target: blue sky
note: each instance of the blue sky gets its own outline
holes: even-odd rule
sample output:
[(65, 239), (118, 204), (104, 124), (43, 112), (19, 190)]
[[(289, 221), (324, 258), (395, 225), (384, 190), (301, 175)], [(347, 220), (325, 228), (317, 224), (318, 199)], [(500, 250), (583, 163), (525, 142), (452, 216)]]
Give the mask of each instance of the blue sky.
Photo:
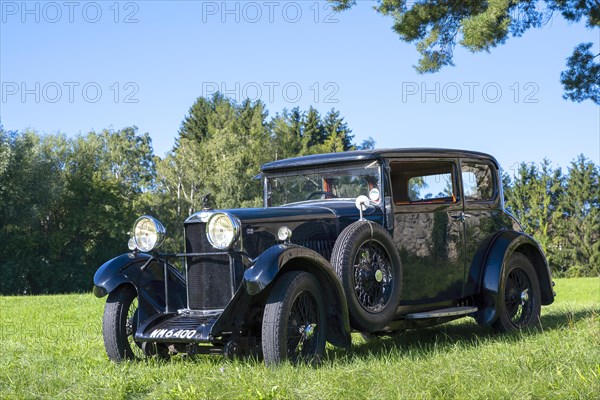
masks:
[(539, 162), (545, 157), (563, 168), (581, 152), (600, 164), (600, 108), (589, 101), (578, 104), (563, 100), (559, 75), (574, 47), (581, 42), (594, 42), (594, 51), (599, 52), (600, 31), (586, 29), (583, 24), (569, 24), (557, 16), (541, 29), (531, 30), (488, 53), (472, 54), (457, 46), (454, 66), (433, 75), (418, 75), (412, 67), (419, 57), (413, 45), (401, 42), (391, 29), (392, 21), (372, 11), (373, 1), (360, 1), (352, 10), (334, 15), (326, 2), (308, 1), (81, 1), (0, 1), (0, 6), (0, 117), (5, 129), (22, 130), (29, 127), (45, 133), (62, 132), (68, 134), (135, 125), (152, 136), (155, 152), (160, 156), (171, 148), (180, 123), (197, 97), (210, 94), (217, 88), (239, 101), (246, 96), (263, 100), (272, 116), (285, 107), (307, 109), (311, 104), (323, 113), (334, 107), (345, 117), (359, 142), (371, 135), (379, 147), (446, 147), (479, 150), (495, 155), (507, 171), (520, 161)]

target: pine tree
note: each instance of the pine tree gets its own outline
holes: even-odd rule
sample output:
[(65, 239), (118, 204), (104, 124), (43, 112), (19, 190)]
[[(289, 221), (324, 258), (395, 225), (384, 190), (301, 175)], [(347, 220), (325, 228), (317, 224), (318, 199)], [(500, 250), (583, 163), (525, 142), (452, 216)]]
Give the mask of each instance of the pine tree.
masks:
[(563, 220), (557, 235), (562, 239), (562, 249), (566, 254), (565, 259), (568, 276), (600, 276), (600, 189), (599, 178), (600, 174), (599, 167), (581, 154), (569, 167), (565, 191), (561, 199), (561, 207), (563, 214)]
[(326, 136), (319, 112), (311, 106), (305, 116), (302, 122), (302, 148), (301, 155), (314, 154), (321, 152), (321, 148), (319, 146), (325, 142)]
[(352, 141), (354, 137), (351, 133), (352, 132), (349, 128), (343, 117), (340, 117), (340, 112), (333, 109), (331, 109), (326, 115), (323, 122), (326, 139), (334, 142), (341, 141), (341, 148), (339, 145), (335, 146), (328, 146), (336, 149), (331, 151), (333, 152), (354, 150), (357, 148), (353, 145)]

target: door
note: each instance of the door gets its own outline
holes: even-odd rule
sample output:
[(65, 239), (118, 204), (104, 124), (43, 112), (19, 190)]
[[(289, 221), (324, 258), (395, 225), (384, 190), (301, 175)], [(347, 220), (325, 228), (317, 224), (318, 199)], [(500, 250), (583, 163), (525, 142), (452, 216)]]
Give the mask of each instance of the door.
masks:
[(390, 174), (394, 206), (394, 224), (393, 237), (401, 258), (403, 279), (402, 304), (428, 303), (460, 298), (462, 295), (465, 273), (464, 212), (458, 182), (458, 161), (453, 159), (441, 159), (439, 160), (403, 160), (390, 163)]
[(465, 286), (464, 295), (468, 296), (478, 293), (481, 275), (481, 261), (484, 256), (491, 240), (498, 231), (504, 229), (512, 229), (512, 221), (502, 212), (502, 202), (499, 181), (498, 169), (490, 161), (461, 159), (461, 168), (465, 221), (465, 241), (466, 245), (465, 254), (466, 267), (465, 274)]

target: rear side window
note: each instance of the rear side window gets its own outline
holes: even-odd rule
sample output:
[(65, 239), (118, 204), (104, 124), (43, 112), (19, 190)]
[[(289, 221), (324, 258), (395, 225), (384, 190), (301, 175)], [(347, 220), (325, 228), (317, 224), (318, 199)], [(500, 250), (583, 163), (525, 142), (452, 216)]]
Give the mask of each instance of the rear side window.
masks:
[(485, 163), (469, 162), (462, 162), (462, 177), (464, 196), (466, 201), (486, 201), (493, 200), (495, 196), (495, 186), (494, 175), (491, 166)]
[(454, 173), (454, 163), (446, 161), (436, 161), (416, 162), (403, 161), (390, 163), (393, 197), (396, 205), (407, 204), (451, 203), (456, 202), (456, 195)]

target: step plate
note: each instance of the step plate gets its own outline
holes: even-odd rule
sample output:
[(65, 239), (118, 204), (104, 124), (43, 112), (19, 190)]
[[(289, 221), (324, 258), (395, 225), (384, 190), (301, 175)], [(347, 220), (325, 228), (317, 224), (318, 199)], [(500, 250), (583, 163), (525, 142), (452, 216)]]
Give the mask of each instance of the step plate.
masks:
[(408, 314), (406, 315), (406, 319), (425, 319), (436, 318), (457, 316), (470, 314), (475, 312), (479, 309), (476, 307), (454, 307), (452, 308), (448, 308), (423, 312)]

